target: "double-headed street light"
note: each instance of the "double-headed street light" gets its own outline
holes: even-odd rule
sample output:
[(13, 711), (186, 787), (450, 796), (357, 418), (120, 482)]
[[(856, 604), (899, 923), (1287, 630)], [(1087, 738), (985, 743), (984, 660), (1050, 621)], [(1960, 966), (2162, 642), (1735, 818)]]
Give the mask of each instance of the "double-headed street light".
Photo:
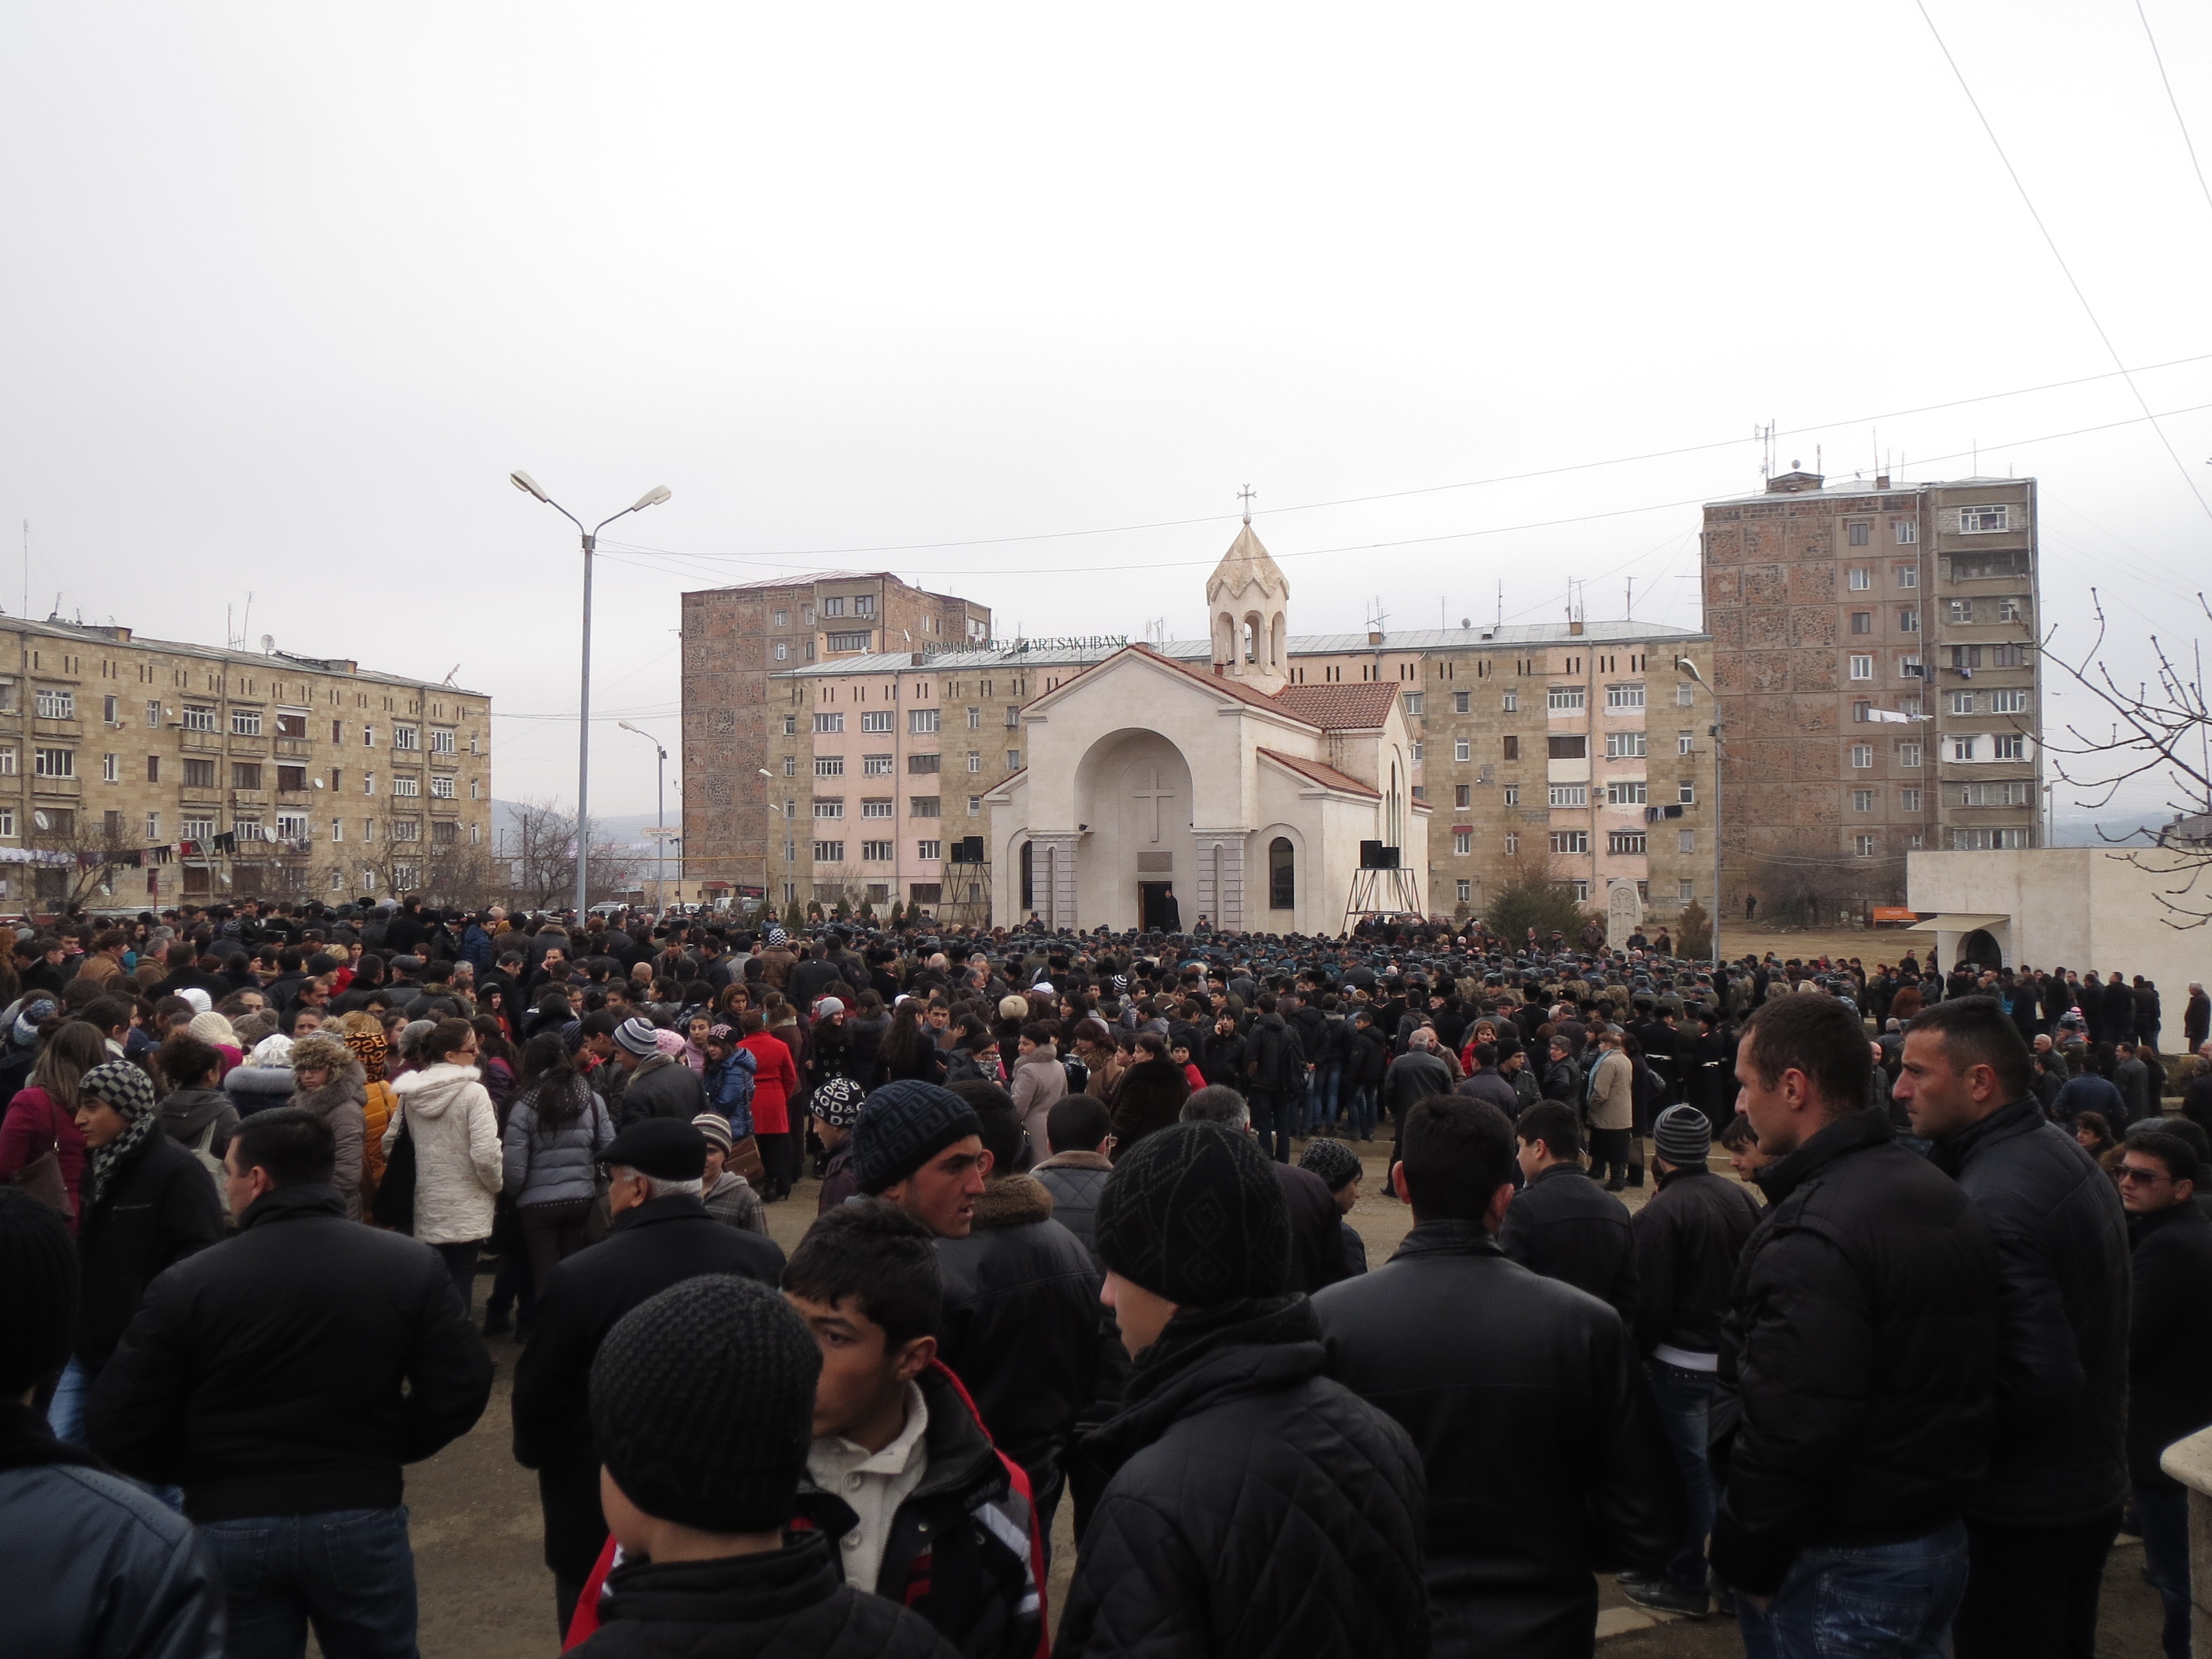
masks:
[(1711, 945), (1717, 975), (1724, 959), (1721, 946), (1722, 911), (1722, 790), (1721, 714), (1717, 694), (1692, 659), (1680, 655), (1674, 659), (1677, 672), (1702, 687), (1713, 702), (1713, 720), (1708, 732), (1712, 742), (1715, 774), (1713, 829), (1714, 858), (1714, 878), (1711, 927)]
[(584, 557), (581, 635), (581, 684), (580, 702), (579, 781), (576, 836), (575, 911), (580, 929), (587, 913), (588, 787), (592, 557), (598, 532), (621, 517), (668, 501), (672, 493), (665, 486), (656, 486), (631, 505), (586, 531), (577, 518), (555, 501), (525, 471), (516, 471), (510, 473), (511, 483), (559, 512), (579, 529)]
[[(656, 846), (655, 910), (665, 912), (664, 858), (666, 842), (665, 804), (665, 764), (668, 756), (667, 751), (652, 734), (625, 720), (617, 724), (621, 729), (645, 737), (655, 745), (657, 756), (656, 781), (656, 824), (654, 834)], [(679, 892), (681, 883), (681, 866), (679, 862)]]

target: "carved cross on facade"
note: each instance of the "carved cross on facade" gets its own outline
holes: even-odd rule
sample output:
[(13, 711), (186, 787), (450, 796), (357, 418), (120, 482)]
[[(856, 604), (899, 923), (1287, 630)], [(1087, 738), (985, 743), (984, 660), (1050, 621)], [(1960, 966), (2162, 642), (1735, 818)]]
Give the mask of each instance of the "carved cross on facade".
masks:
[(1161, 805), (1163, 801), (1174, 799), (1176, 793), (1163, 787), (1158, 768), (1155, 765), (1152, 769), (1152, 787), (1148, 789), (1137, 789), (1131, 792), (1133, 799), (1150, 802), (1152, 811), (1152, 842), (1158, 844), (1162, 839)]

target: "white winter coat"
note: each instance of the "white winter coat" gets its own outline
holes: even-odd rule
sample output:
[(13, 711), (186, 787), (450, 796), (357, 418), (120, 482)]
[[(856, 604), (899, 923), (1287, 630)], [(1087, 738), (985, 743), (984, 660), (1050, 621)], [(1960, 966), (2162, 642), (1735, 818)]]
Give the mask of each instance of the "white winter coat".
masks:
[(403, 1123), (410, 1127), (417, 1171), (412, 1236), (428, 1244), (460, 1243), (488, 1238), (492, 1230), (495, 1200), (503, 1183), (502, 1153), (495, 1107), (475, 1067), (441, 1063), (400, 1076), (392, 1085), (400, 1103), (386, 1132), (383, 1143), (388, 1158)]

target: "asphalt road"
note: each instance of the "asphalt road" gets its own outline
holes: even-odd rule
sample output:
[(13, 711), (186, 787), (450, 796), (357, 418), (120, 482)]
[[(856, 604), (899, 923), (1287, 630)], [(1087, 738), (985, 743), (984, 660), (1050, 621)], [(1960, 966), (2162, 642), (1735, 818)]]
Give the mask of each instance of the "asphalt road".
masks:
[[(472, 1432), (407, 1474), (421, 1609), (420, 1649), (427, 1659), (537, 1659), (558, 1652), (552, 1583), (540, 1557), (541, 1532), (534, 1478), (511, 1459), (508, 1396), (518, 1347), (510, 1338), (489, 1340), (498, 1372), (489, 1408)], [(1719, 1620), (1653, 1621), (1626, 1604), (1609, 1579), (1601, 1581), (1601, 1659), (1732, 1659), (1743, 1650), (1733, 1623)], [(2124, 1540), (2108, 1567), (2099, 1642), (2099, 1659), (2147, 1659), (2159, 1652), (2159, 1604), (2140, 1577), (2141, 1550)], [(1382, 1144), (1363, 1148), (1370, 1174), (1352, 1221), (1366, 1242), (1370, 1263), (1383, 1262), (1412, 1223), (1405, 1206), (1381, 1197)], [(771, 1234), (788, 1251), (815, 1214), (815, 1183), (808, 1180), (787, 1202), (769, 1207)], [(1048, 1603), (1055, 1610), (1063, 1603), (1073, 1553), (1069, 1508), (1063, 1504), (1055, 1531)], [(490, 1281), (488, 1272), (477, 1279), (478, 1312)], [(1633, 1188), (1626, 1195), (1634, 1206), (1645, 1194)]]

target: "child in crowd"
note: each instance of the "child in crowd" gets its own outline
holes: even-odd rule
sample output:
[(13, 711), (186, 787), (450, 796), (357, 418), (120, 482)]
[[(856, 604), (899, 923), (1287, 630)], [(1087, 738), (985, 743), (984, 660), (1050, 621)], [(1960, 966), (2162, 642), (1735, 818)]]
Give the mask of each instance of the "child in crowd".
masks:
[(1347, 1219), (1358, 1200), (1364, 1170), (1355, 1151), (1341, 1140), (1319, 1137), (1309, 1142), (1299, 1165), (1318, 1176), (1329, 1188), (1337, 1207), (1347, 1273), (1355, 1276), (1368, 1272), (1364, 1242)]

